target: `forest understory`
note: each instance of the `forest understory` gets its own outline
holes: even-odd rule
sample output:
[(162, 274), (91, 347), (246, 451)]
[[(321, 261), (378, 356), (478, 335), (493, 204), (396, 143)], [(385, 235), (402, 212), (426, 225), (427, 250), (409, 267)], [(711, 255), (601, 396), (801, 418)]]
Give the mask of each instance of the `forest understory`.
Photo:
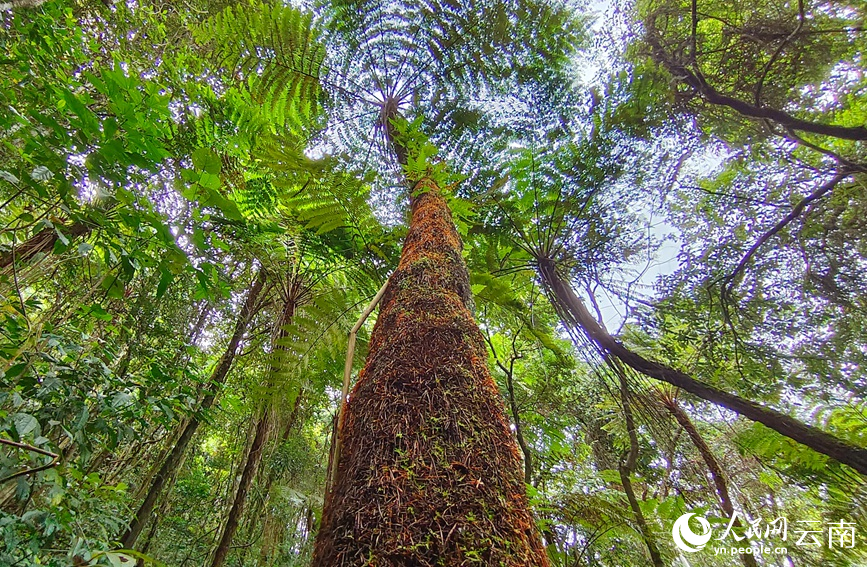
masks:
[(862, 567), (867, 564), (867, 115), (866, 6), (853, 0), (241, 0), (15, 0), (0, 3), (0, 567), (52, 566), (286, 567)]

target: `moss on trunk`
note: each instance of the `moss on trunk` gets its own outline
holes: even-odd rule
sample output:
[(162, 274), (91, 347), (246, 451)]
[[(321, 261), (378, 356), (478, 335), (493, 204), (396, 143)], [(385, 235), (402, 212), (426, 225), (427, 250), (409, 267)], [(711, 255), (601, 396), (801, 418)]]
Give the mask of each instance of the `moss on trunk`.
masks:
[(340, 434), (342, 446), (335, 482), (328, 496), (312, 564), (318, 567), (359, 566), (545, 566), (549, 565), (527, 505), (520, 456), (507, 422), (502, 401), (488, 370), (484, 340), (471, 314), (471, 290), (458, 236), (445, 200), (431, 179), (423, 179), (416, 187), (411, 222), (400, 263), (388, 284), (371, 340), (367, 361), (345, 407), (345, 421)]

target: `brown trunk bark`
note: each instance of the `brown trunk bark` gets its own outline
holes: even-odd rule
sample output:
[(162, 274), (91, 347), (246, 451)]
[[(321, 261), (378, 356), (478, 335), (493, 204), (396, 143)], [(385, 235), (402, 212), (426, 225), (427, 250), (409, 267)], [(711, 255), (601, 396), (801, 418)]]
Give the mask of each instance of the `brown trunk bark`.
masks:
[[(734, 508), (728, 490), (722, 468), (710, 448), (704, 440), (684, 410), (680, 406), (674, 398), (663, 398), (662, 402), (672, 415), (685, 431), (703, 459), (711, 475), (720, 502), (720, 506), (724, 513), (731, 519), (734, 514)], [(740, 556), (745, 567), (758, 567), (753, 555), (744, 553)], [(740, 519), (735, 519), (734, 526), (741, 527)]]
[[(188, 446), (200, 424), (200, 420), (194, 414), (185, 425), (176, 443), (156, 474), (143, 502), (138, 509), (127, 530), (120, 539), (124, 549), (133, 549), (138, 538), (150, 518), (156, 503), (166, 485), (182, 462)], [(231, 338), (224, 352), (212, 373), (208, 390), (200, 405), (200, 411), (206, 411), (212, 407), (221, 387), (225, 382), (241, 341), (256, 310), (258, 299), (265, 282), (266, 274), (261, 268), (250, 290), (240, 312)]]
[[(252, 443), (242, 473), (229, 514), (211, 563), (211, 567), (220, 567), (224, 564), (230, 550), (231, 544), (243, 515), (250, 489), (259, 471), (265, 446), (269, 439), (274, 423), (274, 411), (269, 402), (265, 402), (259, 414)], [(281, 368), (286, 349), (282, 342), (287, 334), (286, 327), (290, 324), (303, 295), (306, 295), (307, 291), (302, 279), (296, 275), (292, 283), (281, 314), (277, 322), (272, 342), (271, 364), (269, 370), (267, 390), (272, 387), (274, 378)]]
[[(502, 401), (488, 370), (485, 342), (469, 310), (472, 297), (460, 241), (445, 200), (433, 180), (425, 178), (418, 182), (411, 206), (412, 218), (399, 266), (390, 279), (372, 335), (366, 364), (343, 410), (342, 426), (338, 432), (342, 448), (316, 540), (313, 567), (380, 566), (454, 566), (472, 564), (511, 566), (545, 566), (549, 564), (527, 504), (518, 448), (510, 432)], [(399, 158), (406, 155), (403, 147), (395, 147)]]
[(221, 567), (225, 562), (233, 539), (239, 525), (250, 489), (258, 471), (271, 426), (271, 420), (270, 410), (266, 409), (259, 417), (256, 425), (254, 437), (242, 473), (237, 491), (219, 542), (216, 549), (210, 567)]
[(631, 475), (636, 467), (639, 450), (636, 428), (629, 399), (629, 390), (625, 378), (620, 374), (620, 393), (628, 436), (630, 443), (630, 447), (627, 458), (622, 460), (618, 468), (622, 485), (640, 533), (650, 556), (654, 567), (665, 567), (651, 530), (648, 525), (635, 495), (631, 480)]
[[(267, 564), (266, 559), (270, 556), (273, 546), (278, 543), (277, 539), (284, 528), (285, 518), (275, 518), (268, 510), (272, 487), (277, 478), (278, 473), (272, 469), (266, 476), (261, 491), (264, 496), (257, 507), (250, 510), (250, 521), (247, 527), (247, 532), (254, 532), (258, 523), (259, 519), (264, 517), (263, 534), (260, 545), (259, 564)], [(297, 422), (304, 396), (300, 393), (296, 397), (292, 411), (281, 427), (280, 441), (285, 442), (288, 438)], [(273, 524), (278, 527), (269, 529)]]
[(803, 423), (785, 414), (696, 380), (682, 372), (645, 358), (627, 348), (601, 328), (572, 289), (557, 273), (553, 262), (543, 259), (539, 264), (540, 276), (565, 324), (573, 328), (580, 328), (601, 348), (642, 374), (678, 387), (700, 398), (733, 411), (748, 419), (762, 424), (789, 438), (854, 469), (862, 474), (867, 474), (867, 450), (844, 441), (815, 427)]
[(14, 247), (13, 251), (0, 254), (0, 269), (8, 267), (15, 261), (26, 261), (41, 252), (51, 251), (59, 238), (57, 231), (58, 230), (71, 240), (91, 233), (92, 227), (80, 221), (67, 225), (60, 225), (56, 228), (44, 228), (19, 245)]

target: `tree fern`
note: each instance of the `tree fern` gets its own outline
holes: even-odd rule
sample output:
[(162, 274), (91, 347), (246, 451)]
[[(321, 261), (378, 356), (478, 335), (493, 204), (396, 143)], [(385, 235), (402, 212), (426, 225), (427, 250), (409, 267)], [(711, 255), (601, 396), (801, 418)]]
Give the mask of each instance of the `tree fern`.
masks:
[[(580, 38), (580, 27), (573, 12), (557, 1), (493, 0), (458, 2), (447, 0), (426, 0), (422, 2), (349, 0), (328, 3), (321, 10), (325, 40), (328, 45), (328, 74), (322, 85), (330, 92), (328, 135), (330, 143), (353, 156), (365, 170), (379, 170), (383, 184), (392, 183), (392, 163), (382, 135), (382, 112), (389, 103), (411, 119), (424, 115), (423, 130), (451, 162), (452, 154), (474, 149), (461, 135), (472, 129), (477, 139), (492, 138), (509, 99), (520, 98), (524, 83), (532, 82), (529, 69), (541, 67), (548, 53), (557, 53), (557, 60), (567, 59)], [(462, 173), (475, 178), (486, 163), (475, 159)], [(558, 66), (548, 59), (545, 66), (551, 76)], [(380, 200), (391, 204), (394, 191)], [(374, 191), (393, 188), (374, 185)]]
[(324, 57), (324, 48), (319, 42), (311, 15), (288, 6), (251, 1), (247, 3), (228, 7), (196, 28), (194, 32), (196, 39), (210, 49), (212, 59), (230, 76), (244, 85), (254, 104), (247, 107), (248, 120), (255, 119), (255, 111), (259, 111), (272, 130), (284, 125), (300, 131), (317, 112), (320, 107), (321, 90), (319, 81)]

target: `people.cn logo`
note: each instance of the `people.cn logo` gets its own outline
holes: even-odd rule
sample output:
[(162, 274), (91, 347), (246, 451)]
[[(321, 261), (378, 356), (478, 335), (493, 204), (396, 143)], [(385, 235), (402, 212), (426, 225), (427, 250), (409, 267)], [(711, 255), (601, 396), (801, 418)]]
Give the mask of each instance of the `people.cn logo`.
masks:
[[(672, 532), (673, 541), (678, 548), (683, 551), (693, 553), (703, 549), (710, 539), (712, 535), (712, 531), (709, 523), (704, 517), (695, 515), (695, 513), (687, 513), (678, 518), (673, 525)], [(694, 533), (690, 527), (689, 522), (693, 515), (701, 527), (702, 533), (698, 534)]]

